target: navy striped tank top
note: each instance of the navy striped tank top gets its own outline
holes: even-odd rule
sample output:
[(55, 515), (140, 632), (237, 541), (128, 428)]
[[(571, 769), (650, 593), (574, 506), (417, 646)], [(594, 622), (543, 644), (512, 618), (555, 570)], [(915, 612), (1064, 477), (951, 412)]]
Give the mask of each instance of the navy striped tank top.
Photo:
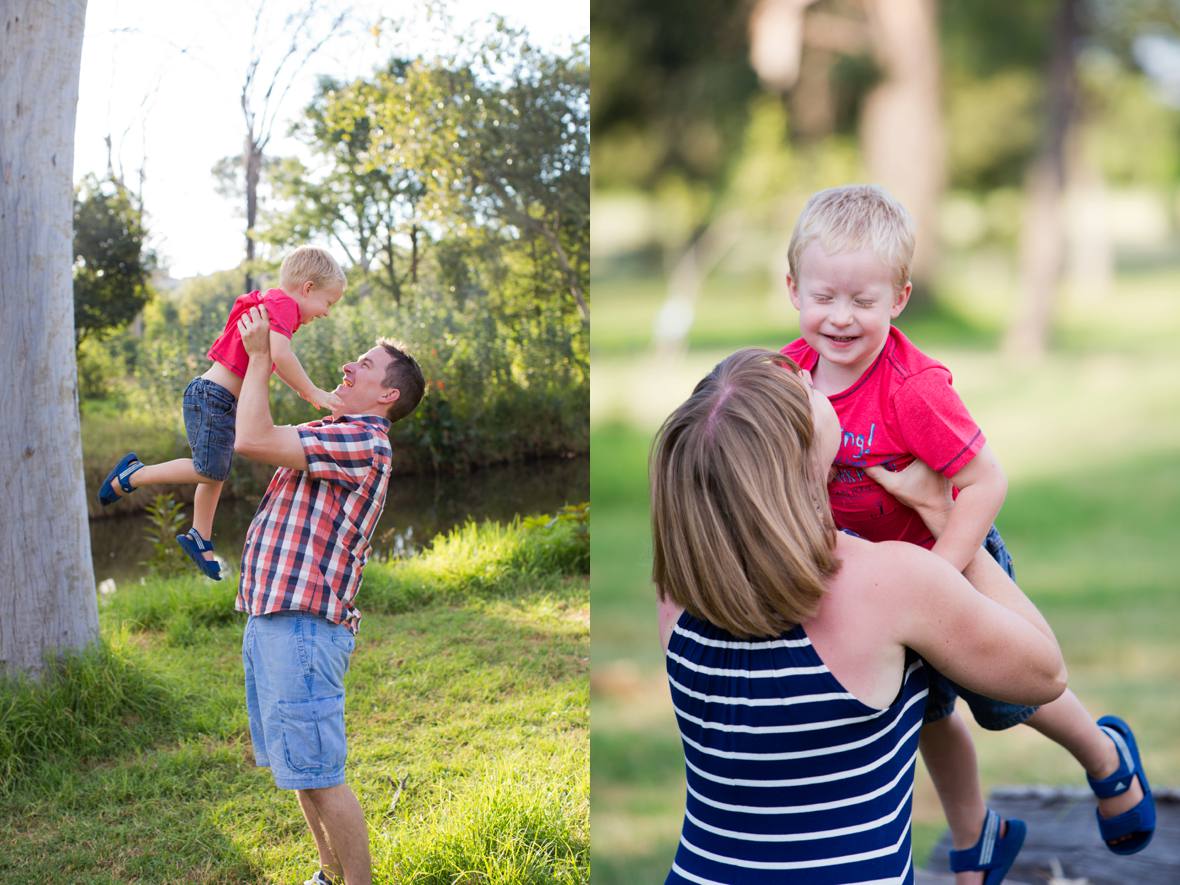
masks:
[(867, 706), (848, 693), (822, 662), (801, 626), (768, 641), (743, 641), (684, 612), (673, 631), (666, 658), (668, 676), (685, 755), (687, 782), (686, 810), (679, 847), (666, 884), (807, 883), (811, 885), (849, 885), (853, 883), (912, 883), (911, 805), (917, 744), (927, 690), (926, 674), (918, 657), (907, 651), (902, 690), (884, 711)]

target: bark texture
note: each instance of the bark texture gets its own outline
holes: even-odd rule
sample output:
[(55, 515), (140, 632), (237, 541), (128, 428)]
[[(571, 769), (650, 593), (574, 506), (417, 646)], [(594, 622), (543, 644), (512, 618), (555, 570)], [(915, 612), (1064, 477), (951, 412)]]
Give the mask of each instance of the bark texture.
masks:
[(97, 610), (83, 478), (74, 345), (72, 273), (73, 145), (86, 0), (3, 0), (0, 39), (0, 255), (1, 303), (0, 342), (5, 381), (0, 387), (0, 456), (6, 468), (4, 507), (0, 512), (0, 675), (39, 674), (47, 655), (84, 646), (98, 638)]

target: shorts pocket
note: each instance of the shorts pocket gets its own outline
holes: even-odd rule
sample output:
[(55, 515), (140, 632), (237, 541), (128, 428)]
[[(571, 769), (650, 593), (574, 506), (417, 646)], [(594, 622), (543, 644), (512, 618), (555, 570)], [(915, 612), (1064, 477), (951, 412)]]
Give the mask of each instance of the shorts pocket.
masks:
[(288, 767), (293, 771), (305, 774), (327, 774), (342, 768), (346, 757), (346, 745), (344, 729), (344, 695), (340, 694), (303, 701), (278, 701), (285, 758)]

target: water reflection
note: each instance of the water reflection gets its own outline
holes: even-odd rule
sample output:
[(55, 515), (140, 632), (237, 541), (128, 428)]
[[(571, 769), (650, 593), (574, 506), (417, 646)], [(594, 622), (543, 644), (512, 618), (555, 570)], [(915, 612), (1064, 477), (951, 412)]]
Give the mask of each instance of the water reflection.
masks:
[[(393, 476), (385, 508), (373, 540), (376, 554), (383, 556), (411, 555), (438, 534), (470, 519), (507, 521), (516, 516), (552, 512), (565, 505), (589, 500), (588, 458), (538, 461), (489, 468), (461, 476)], [(91, 520), (90, 527), (95, 576), (98, 583), (110, 578), (120, 583), (137, 578), (146, 572), (141, 563), (150, 556), (151, 547), (145, 536), (148, 524), (145, 514)], [(259, 501), (255, 498), (222, 501), (218, 509), (214, 540), (219, 555), (230, 561), (235, 575), (247, 527)]]

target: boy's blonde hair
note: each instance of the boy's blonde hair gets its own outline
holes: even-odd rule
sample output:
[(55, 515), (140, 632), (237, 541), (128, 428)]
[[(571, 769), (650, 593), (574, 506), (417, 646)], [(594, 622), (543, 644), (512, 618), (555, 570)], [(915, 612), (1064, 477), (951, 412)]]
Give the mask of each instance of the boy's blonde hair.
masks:
[(649, 462), (653, 540), (653, 574), (660, 596), (734, 635), (747, 638), (777, 636), (815, 614), (828, 579), (839, 568), (826, 488), (826, 468), (816, 464), (814, 427), (809, 393), (791, 359), (772, 351), (753, 348), (737, 352), (719, 364), (664, 423), (655, 439)]
[(895, 270), (895, 287), (898, 291), (908, 283), (915, 244), (914, 224), (907, 210), (881, 187), (873, 185), (850, 185), (820, 191), (809, 199), (797, 221), (789, 244), (788, 255), (791, 276), (798, 282), (801, 273), (800, 258), (810, 244), (817, 241), (827, 254), (840, 254), (866, 248)]
[(312, 246), (303, 246), (297, 248), (285, 257), (280, 268), (280, 285), (286, 290), (297, 289), (304, 281), (311, 281), (317, 289), (337, 285), (344, 287), (347, 278), (340, 266), (329, 252), (323, 248)]

